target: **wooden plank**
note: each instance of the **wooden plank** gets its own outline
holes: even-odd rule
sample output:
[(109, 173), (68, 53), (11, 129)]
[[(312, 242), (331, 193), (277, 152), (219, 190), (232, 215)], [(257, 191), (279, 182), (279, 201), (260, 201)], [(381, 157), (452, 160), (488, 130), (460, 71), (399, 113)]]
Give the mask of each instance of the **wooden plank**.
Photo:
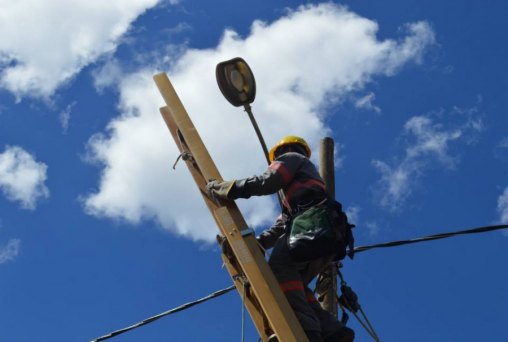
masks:
[[(266, 341), (270, 333), (265, 326), (265, 319), (262, 311), (256, 298), (248, 293), (245, 303), (253, 321), (258, 331), (267, 332), (261, 336), (264, 341)], [(203, 192), (206, 184), (202, 175), (192, 159), (186, 160), (185, 161), (193, 178), (198, 186), (204, 200), (208, 207), (211, 211), (215, 210), (214, 202)], [(174, 139), (181, 153), (190, 152), (185, 149), (185, 145), (181, 141), (176, 124), (171, 116), (167, 107), (161, 107), (160, 111), (168, 127), (170, 132)], [(235, 263), (228, 259), (228, 257), (223, 254), (222, 256), (224, 263), (230, 274), (239, 293), (243, 295), (244, 285), (241, 279), (234, 276), (242, 273)]]
[[(263, 256), (258, 246), (254, 234), (244, 234), (249, 231), (245, 221), (234, 201), (222, 201), (218, 203), (209, 199), (203, 191), (207, 180), (212, 179), (223, 180), (171, 83), (165, 73), (153, 76), (155, 81), (167, 105), (161, 112), (181, 152), (188, 152), (192, 157), (185, 161), (197, 185), (221, 232), (227, 239), (235, 257), (229, 264), (227, 268), (233, 278), (239, 273), (245, 275), (250, 285), (252, 299), (247, 307), (257, 329), (261, 337), (266, 341), (268, 336), (261, 321), (265, 315), (271, 330), (277, 335), (279, 341), (287, 341), (308, 342), (306, 336)], [(232, 275), (233, 271), (238, 273)]]

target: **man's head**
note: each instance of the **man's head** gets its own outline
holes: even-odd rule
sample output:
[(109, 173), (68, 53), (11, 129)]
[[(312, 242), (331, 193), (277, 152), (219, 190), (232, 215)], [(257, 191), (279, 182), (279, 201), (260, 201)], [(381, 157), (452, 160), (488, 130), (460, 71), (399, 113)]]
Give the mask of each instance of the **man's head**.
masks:
[(270, 150), (269, 155), (270, 162), (272, 162), (278, 157), (283, 154), (290, 152), (296, 152), (306, 156), (308, 159), (311, 155), (311, 151), (310, 148), (304, 139), (300, 137), (296, 136), (287, 136), (283, 138)]

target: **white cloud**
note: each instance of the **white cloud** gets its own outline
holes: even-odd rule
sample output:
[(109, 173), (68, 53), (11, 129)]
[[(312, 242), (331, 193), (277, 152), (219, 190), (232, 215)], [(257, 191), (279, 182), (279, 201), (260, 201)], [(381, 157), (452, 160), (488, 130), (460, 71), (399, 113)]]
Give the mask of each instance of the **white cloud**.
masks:
[[(504, 224), (508, 223), (508, 186), (504, 191), (502, 195), (499, 196), (497, 203), (497, 211), (499, 215), (499, 221)], [(508, 137), (504, 137), (501, 141), (498, 146), (501, 149), (508, 149)], [(508, 232), (504, 232), (508, 237)]]
[(506, 138), (503, 138), (499, 144), (499, 147), (504, 149), (508, 149), (508, 137), (504, 137)]
[(409, 119), (406, 123), (404, 127), (406, 133), (411, 133), (415, 139), (415, 143), (406, 149), (406, 154), (408, 159), (416, 159), (425, 155), (434, 155), (442, 162), (449, 165), (453, 164), (453, 159), (448, 153), (448, 147), (450, 143), (460, 138), (463, 133), (463, 129), (459, 127), (448, 130), (443, 129), (443, 125), (439, 123), (434, 123), (432, 118), (425, 116), (416, 116)]
[(58, 87), (67, 82), (84, 67), (97, 60), (100, 56), (114, 52), (121, 38), (127, 31), (131, 23), (146, 10), (156, 5), (159, 0), (125, 0), (121, 1), (81, 0), (68, 1), (64, 0), (24, 0), (10, 1), (2, 0), (0, 4), (0, 75), (0, 86), (15, 94), (18, 99), (22, 97), (39, 97), (46, 98), (52, 95)]
[(368, 222), (364, 225), (367, 229), (368, 235), (370, 238), (374, 238), (378, 237), (380, 230), (381, 230), (378, 223), (374, 222)]
[(69, 123), (71, 116), (71, 112), (73, 108), (76, 104), (78, 102), (74, 101), (73, 102), (67, 105), (65, 109), (60, 112), (60, 121), (63, 131), (64, 134), (67, 134)]
[(14, 260), (19, 254), (21, 241), (18, 239), (10, 239), (6, 245), (4, 246), (0, 246), (0, 265), (6, 262)]
[(344, 153), (345, 147), (345, 145), (338, 142), (334, 140), (334, 148), (333, 152), (334, 156), (334, 166), (335, 170), (342, 168), (344, 161), (346, 157)]
[(348, 218), (348, 221), (352, 224), (358, 225), (359, 223), (359, 216), (361, 209), (360, 207), (356, 206), (350, 206), (344, 210)]
[(500, 216), (500, 222), (503, 223), (508, 223), (508, 186), (504, 191), (502, 195), (498, 198), (497, 206), (497, 210)]
[(355, 101), (355, 107), (358, 108), (369, 110), (371, 110), (377, 113), (381, 113), (381, 109), (377, 106), (374, 105), (373, 102), (375, 99), (375, 95), (373, 92), (369, 92), (368, 94), (360, 98)]
[(99, 93), (103, 91), (105, 87), (106, 88), (114, 85), (118, 83), (123, 75), (123, 72), (119, 62), (115, 59), (111, 59), (106, 62), (99, 68), (95, 69), (92, 74), (94, 81), (94, 85), (96, 89)]
[(496, 146), (494, 151), (494, 155), (498, 158), (502, 160), (507, 160), (508, 158), (508, 137), (503, 137)]
[(16, 146), (6, 148), (5, 152), (0, 153), (0, 188), (8, 200), (19, 202), (24, 209), (35, 209), (38, 199), (49, 197), (49, 191), (44, 183), (47, 177), (47, 165), (41, 162), (37, 162), (33, 156), (21, 148)]
[[(379, 41), (376, 37), (377, 23), (359, 16), (342, 7), (331, 4), (304, 6), (272, 23), (254, 22), (249, 36), (243, 38), (231, 30), (227, 30), (216, 48), (204, 50), (188, 49), (171, 63), (170, 77), (210, 152), (225, 179), (240, 178), (261, 172), (267, 167), (253, 129), (242, 109), (231, 107), (222, 97), (215, 82), (215, 65), (219, 62), (239, 55), (245, 58), (255, 73), (258, 91), (253, 109), (268, 145), (275, 143), (282, 136), (289, 134), (302, 135), (315, 149), (320, 138), (331, 132), (324, 124), (327, 106), (341, 100), (351, 92), (361, 90), (375, 75), (391, 75), (406, 63), (419, 60), (425, 49), (434, 42), (433, 33), (427, 24), (422, 22), (408, 25), (407, 35), (400, 41), (391, 40)], [(134, 223), (147, 218), (154, 219), (166, 228), (197, 240), (212, 240), (217, 230), (182, 162), (173, 173), (169, 168), (178, 155), (176, 148), (158, 112), (158, 107), (164, 103), (151, 78), (155, 70), (148, 68), (123, 78), (119, 86), (121, 115), (109, 123), (106, 133), (97, 135), (90, 140), (90, 156), (103, 167), (98, 190), (84, 198), (85, 210), (95, 215), (127, 220)], [(275, 214), (274, 202), (266, 198), (257, 198), (239, 202), (249, 224), (256, 226), (267, 223)]]
[(382, 206), (394, 210), (398, 209), (401, 204), (411, 195), (414, 177), (418, 176), (418, 172), (420, 171), (419, 164), (421, 163), (410, 160), (403, 162), (393, 168), (386, 163), (378, 160), (373, 160), (372, 165), (382, 174), (376, 192)]
[[(477, 113), (477, 107), (467, 109), (455, 108), (450, 113), (446, 114), (442, 111), (410, 118), (404, 126), (404, 134), (410, 138), (405, 149), (405, 154), (400, 161), (392, 166), (385, 162), (373, 159), (372, 164), (381, 174), (381, 178), (375, 191), (381, 205), (391, 210), (398, 210), (413, 192), (413, 187), (424, 174), (426, 169), (435, 161), (448, 168), (453, 168), (459, 160), (459, 156), (450, 152), (451, 148), (461, 144), (469, 144), (474, 143), (478, 132), (483, 130), (482, 122)], [(442, 122), (437, 122), (436, 117)], [(445, 115), (447, 120), (442, 119)]]

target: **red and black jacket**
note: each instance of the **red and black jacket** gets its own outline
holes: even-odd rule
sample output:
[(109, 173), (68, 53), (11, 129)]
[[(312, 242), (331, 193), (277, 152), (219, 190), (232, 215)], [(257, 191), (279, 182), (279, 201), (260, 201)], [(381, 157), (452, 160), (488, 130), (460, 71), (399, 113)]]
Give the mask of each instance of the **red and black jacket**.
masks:
[(292, 217), (313, 206), (326, 202), (327, 197), (324, 183), (313, 163), (302, 154), (294, 152), (289, 152), (280, 156), (270, 164), (268, 168), (263, 174), (236, 181), (234, 186), (229, 194), (230, 199), (243, 198), (272, 194), (281, 190), (284, 195), (283, 205), (284, 204), (283, 212), (272, 227), (261, 235), (261, 239), (265, 236), (267, 244), (263, 241), (263, 245), (267, 248), (271, 247), (271, 240), (275, 241), (284, 231), (285, 222)]

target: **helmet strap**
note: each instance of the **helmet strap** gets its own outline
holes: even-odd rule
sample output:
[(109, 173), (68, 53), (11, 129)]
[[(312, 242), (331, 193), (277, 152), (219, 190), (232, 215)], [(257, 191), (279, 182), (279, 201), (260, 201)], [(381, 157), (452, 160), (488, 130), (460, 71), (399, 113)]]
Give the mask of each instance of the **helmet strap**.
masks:
[(307, 156), (307, 154), (305, 148), (299, 144), (295, 143), (296, 144), (290, 144), (279, 147), (275, 152), (275, 158), (277, 158), (282, 155), (289, 152), (294, 152), (304, 155), (302, 156)]

